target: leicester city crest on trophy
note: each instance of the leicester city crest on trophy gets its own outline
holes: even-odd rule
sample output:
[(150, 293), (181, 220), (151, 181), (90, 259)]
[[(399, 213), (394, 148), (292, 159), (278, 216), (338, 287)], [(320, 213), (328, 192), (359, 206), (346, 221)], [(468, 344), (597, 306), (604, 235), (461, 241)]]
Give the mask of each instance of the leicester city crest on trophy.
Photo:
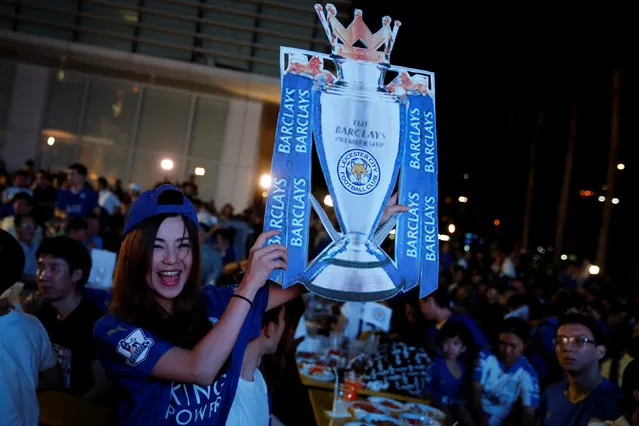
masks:
[[(336, 8), (328, 3), (325, 8), (318, 4), (315, 8), (332, 46), (332, 54), (326, 54), (285, 47), (281, 47), (282, 96), (271, 170), (272, 183), (268, 194), (264, 224), (265, 230), (279, 229), (280, 234), (270, 239), (268, 243), (281, 243), (289, 249), (288, 269), (275, 271), (270, 278), (286, 287), (300, 282), (314, 293), (331, 299), (347, 301), (371, 301), (385, 299), (419, 285), (422, 298), (437, 288), (438, 276), (437, 155), (433, 73), (391, 65), (389, 59), (401, 23), (384, 16), (381, 29), (373, 34), (364, 23), (361, 10), (356, 10), (353, 22), (346, 28), (338, 21)], [(311, 163), (313, 146), (315, 146), (332, 201), (337, 224), (332, 223), (323, 208), (311, 194)], [(308, 259), (309, 230), (311, 209), (315, 211), (332, 242), (314, 259)], [(399, 203), (409, 206), (409, 211), (397, 215), (384, 223), (380, 223), (384, 209), (398, 186)], [(380, 246), (389, 233), (395, 230), (395, 255), (392, 259)], [(331, 72), (325, 66), (331, 63), (336, 71)]]

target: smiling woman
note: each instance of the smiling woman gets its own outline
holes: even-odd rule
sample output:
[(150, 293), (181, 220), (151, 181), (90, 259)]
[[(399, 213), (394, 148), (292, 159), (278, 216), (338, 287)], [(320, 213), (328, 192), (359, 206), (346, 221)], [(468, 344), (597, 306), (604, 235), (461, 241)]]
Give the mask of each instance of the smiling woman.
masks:
[(264, 246), (268, 238), (276, 235), (276, 231), (260, 234), (250, 253), (244, 277), (235, 293), (231, 288), (200, 287), (200, 252), (196, 211), (188, 199), (173, 186), (165, 185), (141, 195), (131, 208), (123, 233), (124, 237), (115, 271), (113, 301), (109, 314), (96, 323), (94, 332), (101, 361), (119, 386), (119, 425), (186, 425), (198, 422), (213, 425), (224, 425), (235, 396), (247, 342), (260, 334), (262, 316), (265, 311), (285, 303), (299, 294), (298, 285), (285, 290), (264, 286), (274, 268), (286, 268), (288, 255), (286, 248), (276, 244)]

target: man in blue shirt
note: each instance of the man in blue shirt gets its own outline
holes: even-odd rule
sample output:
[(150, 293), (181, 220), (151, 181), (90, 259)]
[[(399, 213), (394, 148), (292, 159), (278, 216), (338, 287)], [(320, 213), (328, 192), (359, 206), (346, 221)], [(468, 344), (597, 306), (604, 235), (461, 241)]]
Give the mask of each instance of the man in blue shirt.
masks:
[(68, 176), (70, 185), (69, 188), (61, 190), (58, 195), (58, 199), (56, 213), (61, 217), (76, 217), (83, 218), (87, 216), (92, 212), (99, 214), (98, 200), (98, 196), (96, 192), (86, 184), (87, 173), (87, 169), (84, 165), (77, 163), (73, 163), (69, 168)]
[(435, 323), (427, 327), (426, 336), (427, 343), (434, 344), (436, 343), (439, 330), (446, 322), (460, 322), (464, 323), (473, 336), (473, 343), (478, 350), (489, 346), (487, 339), (475, 321), (469, 315), (462, 313), (453, 313), (450, 304), (450, 300), (445, 290), (438, 289), (426, 298), (420, 300), (420, 308), (425, 318)]
[(593, 318), (578, 314), (569, 314), (560, 320), (555, 341), (556, 354), (568, 380), (550, 385), (545, 391), (540, 414), (541, 426), (586, 426), (595, 421), (615, 421), (622, 416), (621, 404), (623, 395), (618, 387), (601, 376), (598, 362), (605, 357), (606, 350), (604, 333)]

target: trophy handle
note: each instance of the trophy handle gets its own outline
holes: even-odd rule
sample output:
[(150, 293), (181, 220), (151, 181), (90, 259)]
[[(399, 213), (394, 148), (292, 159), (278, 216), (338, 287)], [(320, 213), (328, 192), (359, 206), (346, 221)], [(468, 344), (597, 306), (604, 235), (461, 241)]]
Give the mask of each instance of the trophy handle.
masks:
[(340, 234), (336, 230), (322, 207), (313, 194), (310, 194), (310, 198), (311, 204), (314, 210), (318, 216), (321, 222), (325, 228), (333, 242), (337, 242), (340, 238)]
[(398, 214), (393, 214), (389, 220), (380, 227), (375, 233), (371, 241), (378, 246), (382, 244), (393, 228), (394, 228), (398, 221)]

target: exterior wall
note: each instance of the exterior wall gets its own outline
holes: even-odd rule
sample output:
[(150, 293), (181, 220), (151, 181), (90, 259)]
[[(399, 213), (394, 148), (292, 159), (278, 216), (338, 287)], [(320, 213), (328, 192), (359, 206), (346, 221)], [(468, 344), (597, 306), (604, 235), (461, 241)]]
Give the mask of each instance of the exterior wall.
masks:
[[(202, 200), (214, 199), (218, 206), (229, 202), (238, 210), (242, 210), (252, 201), (256, 182), (262, 102), (243, 98), (217, 96), (110, 78), (104, 76), (17, 63), (4, 134), (3, 155), (9, 170), (17, 169), (29, 158), (36, 159), (38, 166), (64, 170), (69, 164), (78, 161), (86, 165), (94, 177), (104, 176), (112, 180), (121, 179), (124, 186), (133, 181), (146, 189), (167, 177), (171, 180), (183, 181), (199, 167), (205, 168), (205, 175), (196, 177)], [(171, 171), (161, 170), (162, 159), (171, 159), (175, 164)]]
[(3, 155), (8, 170), (20, 169), (27, 159), (33, 159), (37, 157), (40, 140), (40, 133), (45, 104), (48, 92), (50, 78), (48, 69), (33, 65), (19, 64), (15, 68), (13, 88), (9, 103), (8, 114), (6, 118)]

